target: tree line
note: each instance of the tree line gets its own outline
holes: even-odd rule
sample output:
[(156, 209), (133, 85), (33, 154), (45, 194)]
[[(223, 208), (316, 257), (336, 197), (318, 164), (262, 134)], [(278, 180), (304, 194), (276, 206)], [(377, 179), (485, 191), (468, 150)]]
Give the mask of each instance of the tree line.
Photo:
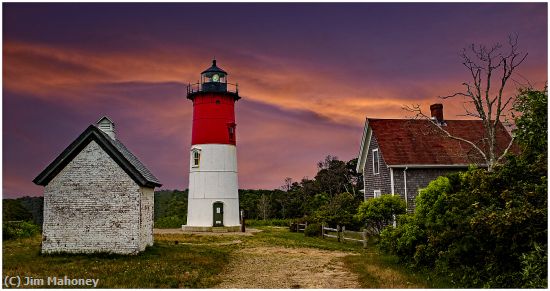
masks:
[[(353, 214), (364, 196), (358, 191), (363, 188), (363, 179), (361, 174), (355, 171), (357, 160), (343, 161), (334, 156), (328, 155), (325, 159), (317, 163), (318, 170), (313, 180), (305, 177), (298, 181), (288, 178), (284, 179), (280, 188), (271, 190), (257, 189), (238, 189), (240, 208), (244, 210), (246, 218), (258, 220), (303, 218), (311, 220), (321, 220), (351, 222)], [(186, 224), (188, 197), (188, 189), (182, 190), (163, 190), (155, 191), (154, 198), (154, 215), (155, 227), (162, 228), (174, 228)], [(29, 221), (41, 227), (43, 216), (43, 197), (23, 197), (15, 199), (3, 199), (3, 221)]]
[(334, 156), (328, 155), (321, 161), (317, 163), (318, 171), (313, 179), (305, 177), (298, 181), (288, 177), (284, 179), (283, 184), (279, 189), (269, 190), (253, 190), (249, 189), (239, 190), (239, 197), (241, 208), (245, 210), (246, 217), (250, 219), (259, 219), (263, 220), (272, 219), (304, 218), (312, 220), (318, 220), (322, 217), (329, 215), (336, 216), (348, 210), (352, 216), (356, 208), (363, 199), (363, 194), (358, 191), (363, 188), (363, 181), (362, 174), (356, 172), (357, 159), (342, 161)]

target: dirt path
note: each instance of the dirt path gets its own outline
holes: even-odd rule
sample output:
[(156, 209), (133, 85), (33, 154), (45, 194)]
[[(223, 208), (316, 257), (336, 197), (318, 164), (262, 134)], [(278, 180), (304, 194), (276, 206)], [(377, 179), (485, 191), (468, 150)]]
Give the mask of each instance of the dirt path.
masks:
[(341, 258), (351, 254), (346, 252), (320, 250), (307, 248), (261, 247), (243, 249), (236, 252), (232, 261), (227, 267), (226, 271), (222, 274), (223, 282), (215, 288), (342, 288), (360, 288), (357, 276), (346, 270)]

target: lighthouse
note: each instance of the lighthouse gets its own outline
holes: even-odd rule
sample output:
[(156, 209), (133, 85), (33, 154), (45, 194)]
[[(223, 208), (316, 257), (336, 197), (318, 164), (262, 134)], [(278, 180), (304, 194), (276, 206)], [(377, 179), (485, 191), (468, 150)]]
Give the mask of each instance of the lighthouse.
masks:
[(228, 73), (218, 67), (215, 60), (212, 60), (212, 66), (201, 73), (200, 82), (187, 86), (187, 98), (193, 102), (193, 113), (192, 136), (189, 165), (189, 187), (187, 225), (182, 226), (184, 231), (238, 231), (240, 225), (238, 191), (238, 179), (236, 145), (235, 101), (240, 99), (237, 85), (226, 82)]

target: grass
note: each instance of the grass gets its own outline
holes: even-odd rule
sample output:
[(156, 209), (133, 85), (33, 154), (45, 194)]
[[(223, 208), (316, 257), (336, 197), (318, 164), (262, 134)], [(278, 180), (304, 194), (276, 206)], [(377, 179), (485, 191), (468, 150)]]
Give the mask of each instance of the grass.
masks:
[(27, 276), (35, 278), (42, 278), (67, 275), (71, 278), (99, 278), (99, 288), (205, 288), (212, 287), (219, 282), (215, 275), (220, 273), (227, 262), (230, 249), (202, 246), (198, 248), (191, 245), (175, 244), (176, 239), (185, 240), (183, 236), (171, 239), (167, 238), (155, 241), (155, 245), (139, 255), (131, 256), (99, 254), (85, 255), (40, 255), (40, 235), (29, 239), (24, 239), (13, 241), (4, 241), (3, 248), (3, 270), (4, 276)]
[(273, 226), (275, 226), (288, 227), (293, 219), (271, 219), (263, 220), (247, 219), (246, 222), (246, 226), (249, 227)]
[(31, 276), (35, 278), (44, 278), (48, 276), (68, 276), (72, 278), (98, 278), (100, 288), (213, 288), (220, 282), (223, 269), (230, 262), (233, 251), (244, 248), (276, 246), (294, 248), (311, 248), (350, 252), (350, 255), (343, 258), (346, 268), (357, 274), (362, 288), (428, 288), (453, 287), (444, 281), (432, 276), (426, 272), (413, 272), (400, 265), (395, 257), (378, 254), (374, 246), (369, 243), (369, 248), (363, 249), (361, 243), (352, 242), (340, 243), (333, 239), (323, 239), (316, 237), (306, 237), (301, 233), (293, 233), (282, 227), (260, 227), (263, 231), (250, 236), (223, 235), (219, 236), (204, 236), (189, 234), (155, 234), (155, 245), (138, 255), (132, 256), (98, 254), (88, 255), (40, 255), (40, 236), (3, 242), (3, 276)]
[(452, 288), (457, 288), (446, 279), (439, 276), (435, 276), (426, 270), (411, 270), (399, 263), (397, 257), (393, 256), (380, 254), (374, 251), (372, 246), (371, 248), (357, 256), (348, 256), (344, 258), (344, 262), (348, 269), (359, 276), (359, 282), (362, 288)]
[(278, 227), (260, 227), (263, 231), (257, 234), (251, 239), (246, 240), (245, 243), (250, 246), (277, 246), (298, 248), (299, 247), (314, 248), (326, 250), (352, 251), (359, 251), (362, 249), (362, 245), (357, 243), (347, 243), (343, 244), (338, 242), (334, 239), (322, 239), (318, 237), (305, 237), (303, 233), (288, 232), (288, 228)]

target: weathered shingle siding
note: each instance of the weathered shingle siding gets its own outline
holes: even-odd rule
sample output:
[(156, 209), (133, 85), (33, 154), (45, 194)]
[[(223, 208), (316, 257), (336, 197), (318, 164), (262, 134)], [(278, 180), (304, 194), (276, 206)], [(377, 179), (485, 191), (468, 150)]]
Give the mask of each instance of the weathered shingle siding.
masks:
[[(407, 210), (412, 213), (416, 207), (415, 200), (420, 189), (426, 187), (429, 183), (437, 178), (437, 177), (461, 170), (462, 169), (428, 168), (409, 168), (406, 170), (407, 192)], [(394, 182), (395, 192), (405, 199), (404, 178), (404, 168), (394, 168)]]
[[(375, 135), (373, 134), (371, 138), (369, 149), (363, 170), (364, 184), (365, 193), (364, 194), (365, 200), (374, 197), (374, 190), (381, 190), (381, 194), (387, 194), (391, 193), (390, 180), (390, 173), (389, 169), (384, 161), (383, 154), (379, 148)], [(380, 173), (374, 176), (373, 167), (373, 149), (379, 149), (380, 165)]]
[[(57, 252), (108, 252), (128, 254), (138, 252), (144, 245), (152, 241), (152, 189), (144, 191), (127, 174), (96, 142), (92, 141), (46, 185), (44, 193), (44, 218), (42, 251), (46, 253)], [(142, 196), (146, 198), (141, 200)]]

